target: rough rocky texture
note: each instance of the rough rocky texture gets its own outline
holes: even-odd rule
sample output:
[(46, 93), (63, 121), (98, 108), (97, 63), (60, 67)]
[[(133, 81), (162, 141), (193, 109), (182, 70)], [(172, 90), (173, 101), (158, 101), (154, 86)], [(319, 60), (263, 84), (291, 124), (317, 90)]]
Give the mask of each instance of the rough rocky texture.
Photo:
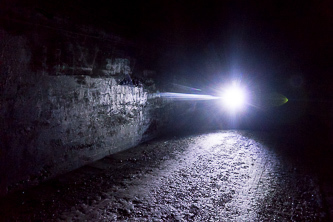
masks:
[[(33, 20), (38, 24), (8, 19), (1, 23), (0, 34), (0, 141), (0, 195), (35, 184), (59, 174), (72, 170), (112, 153), (137, 145), (140, 141), (153, 137), (157, 132), (157, 127), (160, 123), (157, 110), (159, 102), (155, 98), (153, 82), (146, 76), (141, 78), (135, 77), (134, 67), (133, 46), (119, 37), (94, 30), (88, 27), (74, 25), (69, 32), (70, 22), (55, 18), (52, 24), (48, 24), (46, 20)], [(144, 69), (135, 72), (148, 73)]]
[(0, 204), (0, 215), (11, 221), (275, 221), (328, 221), (329, 217), (325, 200), (327, 193), (323, 191), (321, 185), (324, 179), (318, 176), (304, 156), (300, 155), (305, 148), (294, 142), (294, 138), (287, 134), (279, 136), (275, 133), (270, 133), (247, 131), (216, 131), (210, 133), (206, 133), (183, 137), (171, 137), (148, 142), (127, 151), (115, 154), (52, 181), (38, 188), (14, 195)]

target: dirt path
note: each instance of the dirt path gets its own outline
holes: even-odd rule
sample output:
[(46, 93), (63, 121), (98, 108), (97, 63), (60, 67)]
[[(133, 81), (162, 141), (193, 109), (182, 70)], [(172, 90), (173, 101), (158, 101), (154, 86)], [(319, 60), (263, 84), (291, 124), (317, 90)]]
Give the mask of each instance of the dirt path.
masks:
[(143, 144), (133, 149), (110, 156), (83, 168), (52, 181), (40, 187), (22, 194), (12, 195), (2, 213), (4, 219), (23, 221), (139, 221), (298, 221), (326, 221), (328, 217), (320, 190), (318, 180), (304, 164), (285, 154), (280, 148), (282, 143), (267, 134), (242, 131), (220, 131), (211, 133), (185, 137), (162, 139)]

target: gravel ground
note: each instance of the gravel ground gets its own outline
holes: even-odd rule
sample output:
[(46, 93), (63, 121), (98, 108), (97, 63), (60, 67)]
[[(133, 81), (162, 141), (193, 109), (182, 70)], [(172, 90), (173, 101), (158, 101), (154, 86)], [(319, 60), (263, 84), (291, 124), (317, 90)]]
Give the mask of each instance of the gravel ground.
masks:
[(148, 142), (132, 149), (108, 157), (32, 189), (12, 195), (1, 201), (0, 218), (4, 221), (328, 221), (327, 205), (324, 200), (319, 181), (311, 164), (302, 158), (298, 158), (296, 151), (292, 151), (293, 143), (281, 142), (279, 137), (264, 132), (236, 131), (217, 131), (215, 132), (186, 136), (171, 137)]

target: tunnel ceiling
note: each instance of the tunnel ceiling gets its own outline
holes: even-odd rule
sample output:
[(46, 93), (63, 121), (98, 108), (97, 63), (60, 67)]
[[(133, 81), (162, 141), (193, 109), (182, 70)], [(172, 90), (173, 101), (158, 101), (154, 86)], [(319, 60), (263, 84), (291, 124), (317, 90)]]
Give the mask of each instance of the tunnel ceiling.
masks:
[(244, 3), (244, 1), (139, 1), (108, 1), (104, 0), (94, 1), (73, 0), (47, 1), (36, 0), (28, 1), (12, 1), (6, 0), (3, 9), (20, 13), (17, 9), (18, 5), (24, 9), (29, 9), (45, 20), (52, 20), (58, 17), (65, 18), (73, 22), (91, 26), (116, 33), (140, 45), (155, 51), (153, 62), (160, 71), (160, 79), (174, 80), (186, 82), (190, 85), (201, 87), (221, 79), (229, 75), (240, 75), (244, 78), (259, 82), (275, 85), (283, 85), (287, 82), (300, 80), (307, 83), (307, 88), (321, 89), (332, 85), (327, 80), (327, 75), (332, 72), (331, 60), (333, 52), (333, 45), (331, 41), (333, 37), (333, 5), (331, 1), (257, 1)]

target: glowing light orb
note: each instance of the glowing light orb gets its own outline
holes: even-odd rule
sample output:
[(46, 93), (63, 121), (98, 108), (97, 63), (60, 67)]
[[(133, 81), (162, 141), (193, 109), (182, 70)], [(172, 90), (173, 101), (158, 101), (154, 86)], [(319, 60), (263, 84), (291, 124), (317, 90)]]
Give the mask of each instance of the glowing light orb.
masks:
[(232, 111), (241, 109), (245, 104), (246, 97), (243, 89), (236, 85), (233, 85), (228, 88), (225, 91), (221, 98), (222, 98), (223, 103), (226, 107), (227, 108)]

